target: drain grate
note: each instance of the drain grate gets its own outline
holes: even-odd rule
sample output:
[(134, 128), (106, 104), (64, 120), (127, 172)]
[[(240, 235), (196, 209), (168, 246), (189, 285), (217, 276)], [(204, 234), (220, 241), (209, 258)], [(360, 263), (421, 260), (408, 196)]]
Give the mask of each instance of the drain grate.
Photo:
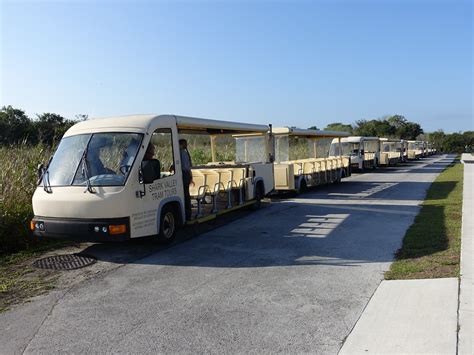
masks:
[(72, 270), (82, 268), (94, 264), (97, 260), (93, 257), (88, 255), (80, 254), (68, 254), (66, 255), (59, 255), (47, 257), (37, 260), (33, 262), (33, 266), (37, 268), (53, 270)]

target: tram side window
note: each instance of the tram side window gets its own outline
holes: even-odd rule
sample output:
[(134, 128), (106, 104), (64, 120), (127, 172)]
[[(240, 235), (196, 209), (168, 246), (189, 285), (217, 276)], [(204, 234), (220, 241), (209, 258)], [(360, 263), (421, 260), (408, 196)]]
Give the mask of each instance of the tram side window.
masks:
[(174, 175), (174, 160), (172, 132), (170, 128), (159, 128), (153, 132), (153, 135), (151, 141), (154, 147), (154, 154), (153, 158), (158, 160), (160, 163), (160, 165), (162, 176), (167, 176)]

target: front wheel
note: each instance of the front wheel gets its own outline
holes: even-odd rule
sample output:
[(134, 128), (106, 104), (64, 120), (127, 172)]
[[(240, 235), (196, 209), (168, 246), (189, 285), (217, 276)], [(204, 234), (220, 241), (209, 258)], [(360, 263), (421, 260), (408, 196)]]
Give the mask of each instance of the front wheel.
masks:
[(165, 207), (161, 214), (160, 220), (159, 237), (159, 241), (166, 244), (169, 244), (174, 241), (177, 231), (179, 224), (177, 216), (174, 209), (170, 207)]

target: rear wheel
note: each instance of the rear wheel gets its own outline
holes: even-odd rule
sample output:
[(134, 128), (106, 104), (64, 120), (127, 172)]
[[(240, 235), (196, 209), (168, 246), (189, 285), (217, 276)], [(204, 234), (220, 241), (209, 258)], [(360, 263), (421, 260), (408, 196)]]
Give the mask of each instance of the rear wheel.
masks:
[(160, 222), (159, 241), (168, 244), (174, 241), (178, 227), (179, 227), (179, 222), (175, 210), (170, 206), (166, 206), (163, 210), (161, 214)]
[(255, 196), (255, 202), (252, 206), (253, 209), (256, 210), (260, 208), (261, 206), (261, 200), (263, 199), (264, 195), (264, 190), (263, 185), (260, 181), (260, 183), (257, 183), (256, 187)]
[(305, 180), (306, 179), (302, 179), (300, 183), (299, 189), (298, 190), (298, 194), (299, 194), (303, 193), (307, 191), (307, 184)]

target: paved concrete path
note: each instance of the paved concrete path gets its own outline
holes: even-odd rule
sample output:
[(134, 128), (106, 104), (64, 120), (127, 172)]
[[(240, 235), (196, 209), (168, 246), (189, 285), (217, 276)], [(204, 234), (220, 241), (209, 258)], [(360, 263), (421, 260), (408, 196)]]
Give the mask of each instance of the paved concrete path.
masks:
[(462, 232), (461, 257), (461, 274), (460, 289), (459, 312), (459, 323), (458, 354), (463, 355), (474, 354), (473, 338), (474, 330), (474, 300), (473, 295), (474, 287), (473, 282), (474, 270), (473, 266), (474, 252), (474, 156), (470, 154), (462, 154), (462, 160), (464, 164), (463, 219)]
[(381, 169), (370, 173), (351, 177), (340, 184), (323, 187), (294, 199), (284, 200), (227, 225), (86, 282), (64, 293), (56, 293), (0, 315), (0, 352), (49, 353), (53, 351), (102, 353), (107, 352), (147, 353), (162, 352), (224, 353), (247, 352), (304, 352), (336, 354), (381, 281), (407, 229), (412, 222), (431, 182), (452, 158), (442, 156), (411, 163), (402, 167)]
[[(474, 170), (474, 164), (471, 171), (466, 167), (464, 171), (464, 197), (462, 254), (461, 267), (464, 278), (461, 283), (461, 303), (459, 303), (459, 278), (451, 278), (424, 280), (407, 280), (383, 281), (372, 298), (363, 314), (341, 349), (340, 355), (351, 354), (420, 354), (472, 354), (472, 237), (474, 208), (472, 190)], [(458, 349), (458, 320), (460, 327)]]
[(457, 330), (458, 278), (444, 278), (442, 279), (406, 280), (383, 281), (375, 293), (354, 329), (349, 336), (339, 354), (343, 355), (364, 354), (456, 354)]

